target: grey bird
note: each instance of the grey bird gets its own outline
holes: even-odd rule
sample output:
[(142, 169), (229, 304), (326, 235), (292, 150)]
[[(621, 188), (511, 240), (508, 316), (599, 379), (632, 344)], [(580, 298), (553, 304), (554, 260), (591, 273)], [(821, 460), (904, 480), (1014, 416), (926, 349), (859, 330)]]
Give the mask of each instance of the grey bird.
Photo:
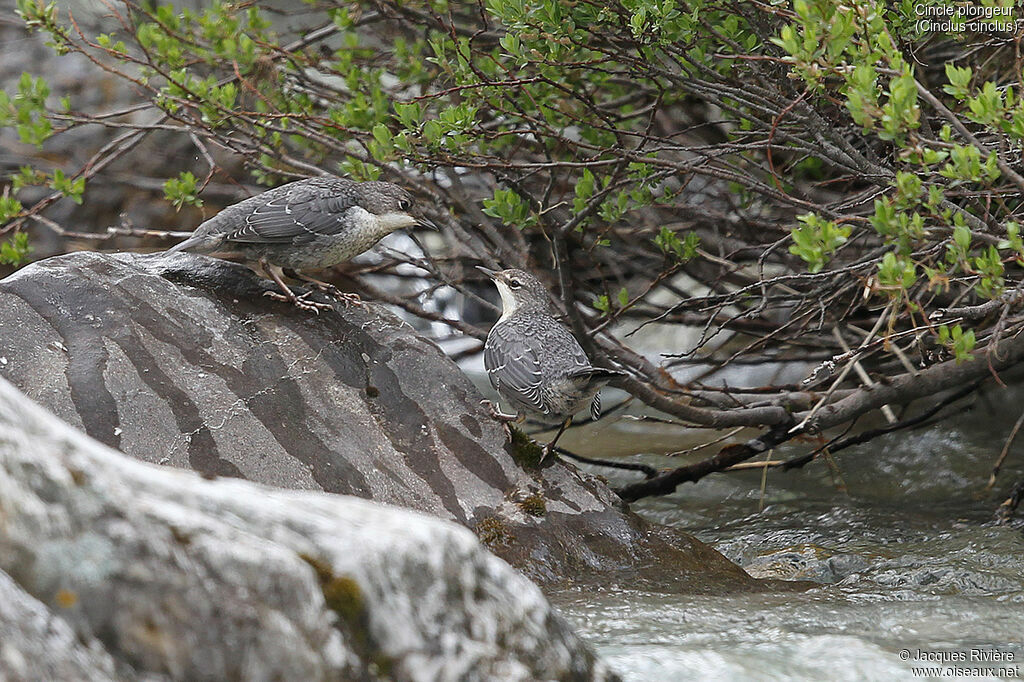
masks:
[[(544, 446), (544, 457), (550, 453), (575, 414), (589, 404), (592, 419), (599, 419), (601, 411), (600, 389), (613, 379), (626, 373), (616, 370), (595, 367), (569, 329), (556, 319), (555, 312), (544, 285), (532, 274), (518, 269), (495, 271), (479, 266), (476, 268), (493, 280), (501, 296), (502, 314), (488, 334), (484, 349), (484, 362), (491, 385), (520, 412), (540, 416), (544, 421), (559, 420), (561, 425), (554, 439)], [(496, 418), (509, 420), (517, 417), (495, 412)]]
[(367, 250), (388, 234), (398, 229), (420, 226), (437, 229), (430, 221), (413, 213), (413, 198), (405, 189), (388, 182), (358, 182), (333, 176), (320, 176), (288, 183), (229, 206), (199, 226), (188, 239), (170, 248), (168, 252), (188, 251), (202, 253), (227, 252), (258, 263), (284, 293), (267, 292), (267, 296), (291, 302), (301, 308), (316, 312), (331, 305), (308, 300), (309, 292), (298, 297), (283, 281), (282, 272), (348, 302), (358, 302), (358, 295), (343, 294), (332, 285), (302, 274), (301, 270), (326, 268), (349, 260)]

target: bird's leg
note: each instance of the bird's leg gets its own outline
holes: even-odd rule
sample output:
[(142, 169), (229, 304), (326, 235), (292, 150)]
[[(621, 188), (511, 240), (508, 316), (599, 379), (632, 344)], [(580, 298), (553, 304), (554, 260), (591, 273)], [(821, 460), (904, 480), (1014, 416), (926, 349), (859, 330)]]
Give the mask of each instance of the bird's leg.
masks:
[(483, 400), (480, 404), (486, 407), (489, 415), (501, 424), (506, 434), (507, 440), (512, 441), (512, 435), (511, 424), (524, 420), (526, 416), (522, 416), (515, 414), (508, 414), (501, 412), (499, 406), (494, 402), (487, 400)]
[(541, 463), (545, 460), (553, 450), (557, 442), (566, 429), (572, 422), (572, 417), (571, 415), (564, 420), (564, 421), (553, 439), (542, 448)]
[(316, 289), (342, 302), (346, 307), (351, 306), (366, 308), (366, 304), (362, 300), (358, 293), (343, 292), (334, 285), (330, 283), (314, 278), (297, 270), (286, 270), (285, 274), (296, 279), (307, 283)]
[(308, 300), (309, 292), (300, 296), (295, 294), (284, 282), (276, 267), (271, 265), (264, 258), (259, 261), (261, 267), (274, 281), (284, 293), (280, 294), (276, 292), (268, 291), (264, 293), (265, 296), (277, 300), (289, 302), (301, 309), (319, 314), (321, 309), (333, 309), (332, 305), (315, 301)]

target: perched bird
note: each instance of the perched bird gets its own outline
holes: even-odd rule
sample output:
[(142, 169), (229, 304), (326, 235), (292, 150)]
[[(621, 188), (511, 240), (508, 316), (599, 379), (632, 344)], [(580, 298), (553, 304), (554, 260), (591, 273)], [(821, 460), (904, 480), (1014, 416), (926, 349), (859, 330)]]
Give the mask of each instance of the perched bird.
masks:
[(348, 303), (359, 301), (357, 294), (343, 294), (334, 286), (303, 274), (301, 270), (325, 268), (347, 261), (370, 248), (382, 238), (395, 230), (415, 226), (437, 229), (430, 221), (412, 214), (413, 200), (410, 194), (399, 186), (386, 182), (359, 182), (332, 176), (320, 176), (288, 183), (230, 206), (200, 225), (188, 239), (170, 248), (168, 252), (188, 251), (201, 253), (226, 252), (257, 262), (284, 293), (267, 292), (267, 296), (291, 302), (301, 308), (316, 312), (331, 305), (308, 300), (309, 293), (298, 296), (282, 281), (282, 271)]
[[(531, 274), (517, 269), (494, 271), (478, 266), (477, 268), (493, 280), (501, 296), (502, 314), (488, 334), (484, 349), (484, 362), (491, 385), (519, 411), (538, 415), (545, 420), (557, 419), (562, 424), (554, 439), (544, 447), (544, 457), (548, 455), (577, 412), (589, 404), (592, 419), (599, 419), (601, 410), (600, 389), (617, 376), (623, 376), (625, 372), (595, 367), (569, 329), (559, 322), (543, 284)], [(511, 420), (517, 417), (496, 412), (495, 417)]]

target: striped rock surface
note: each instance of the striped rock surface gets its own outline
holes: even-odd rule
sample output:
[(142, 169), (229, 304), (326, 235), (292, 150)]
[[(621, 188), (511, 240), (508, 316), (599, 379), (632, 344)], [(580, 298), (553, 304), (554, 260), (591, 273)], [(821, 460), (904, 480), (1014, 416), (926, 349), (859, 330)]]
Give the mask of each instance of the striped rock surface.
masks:
[(433, 344), (381, 307), (351, 308), (316, 316), (262, 296), (274, 286), (240, 265), (193, 254), (151, 255), (79, 252), (34, 263), (0, 282), (0, 374), (45, 408), (102, 443), (146, 462), (191, 469), (207, 477), (235, 477), (279, 487), (347, 494), (421, 511), (474, 529), (491, 550), (543, 584), (598, 580), (605, 585), (621, 580), (667, 590), (708, 592), (756, 588), (758, 583), (714, 551), (688, 535), (650, 526), (624, 509), (602, 482), (560, 462), (538, 470), (519, 466), (501, 428), (480, 407), (481, 396), (462, 372)]

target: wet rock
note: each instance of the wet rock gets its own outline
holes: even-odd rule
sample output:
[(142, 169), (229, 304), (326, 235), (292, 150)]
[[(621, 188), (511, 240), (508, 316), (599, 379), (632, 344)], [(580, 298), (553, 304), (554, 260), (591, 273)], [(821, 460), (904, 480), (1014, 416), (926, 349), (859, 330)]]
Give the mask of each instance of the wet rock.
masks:
[(800, 581), (809, 580), (818, 583), (829, 584), (839, 582), (854, 573), (870, 567), (870, 562), (864, 557), (854, 554), (839, 553), (828, 548), (812, 544), (802, 545), (776, 550), (765, 551), (742, 563), (745, 570), (754, 577), (792, 581)]
[(528, 579), (485, 550), (466, 528), (420, 514), (354, 498), (270, 488), (235, 479), (204, 481), (196, 473), (137, 462), (82, 435), (34, 405), (8, 383), (0, 379), (0, 670), (4, 679), (351, 680), (386, 678), (400, 680), (477, 679), (614, 679)]
[(759, 587), (757, 581), (689, 535), (650, 526), (620, 508), (617, 498), (598, 480), (560, 462), (537, 470), (523, 453), (506, 442), (504, 431), (480, 406), (481, 396), (458, 368), (438, 348), (380, 306), (349, 308), (316, 316), (262, 296), (272, 285), (242, 266), (192, 254), (102, 254), (82, 252), (34, 263), (0, 283), (0, 374), (65, 421), (103, 443), (144, 461), (191, 469), (209, 477), (235, 477), (281, 487), (342, 493), (417, 510), (473, 528), (494, 552), (542, 583), (586, 581), (621, 582), (666, 590), (708, 592)]

